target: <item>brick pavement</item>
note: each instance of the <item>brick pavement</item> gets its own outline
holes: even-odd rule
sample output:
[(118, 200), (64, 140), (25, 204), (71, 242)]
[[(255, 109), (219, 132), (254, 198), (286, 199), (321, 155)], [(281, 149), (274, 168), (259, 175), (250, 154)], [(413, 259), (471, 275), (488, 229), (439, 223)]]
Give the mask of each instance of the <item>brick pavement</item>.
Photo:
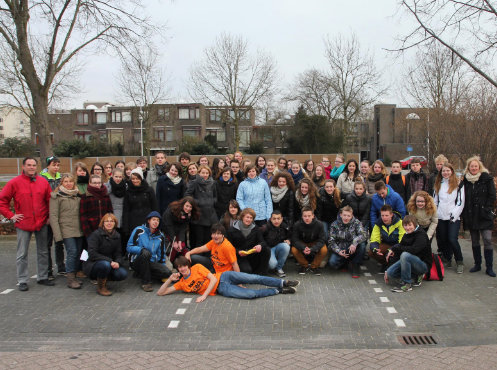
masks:
[[(86, 363), (102, 364), (111, 359), (122, 362), (112, 354), (92, 351), (159, 351), (154, 353), (140, 352), (140, 361), (149, 361), (152, 367), (181, 359), (188, 352), (159, 352), (164, 351), (199, 351), (197, 367), (215, 367), (227, 364), (212, 357), (218, 355), (239, 357), (245, 367), (262, 367), (266, 357), (275, 357), (274, 366), (303, 367), (308, 363), (316, 367), (338, 367), (373, 368), (379, 364), (391, 366), (416, 364), (408, 356), (422, 359), (437, 364), (436, 358), (445, 356), (441, 367), (447, 367), (454, 358), (463, 358), (454, 365), (462, 367), (475, 359), (495, 362), (495, 358), (488, 354), (497, 348), (488, 345), (497, 344), (497, 313), (495, 306), (497, 295), (497, 279), (490, 278), (481, 273), (467, 274), (471, 262), (469, 241), (462, 241), (466, 263), (466, 273), (459, 275), (449, 268), (444, 282), (428, 282), (406, 294), (392, 293), (384, 284), (375, 264), (369, 261), (361, 279), (351, 279), (348, 274), (326, 270), (321, 277), (304, 275), (296, 296), (280, 295), (251, 302), (215, 296), (200, 304), (184, 302), (195, 296), (179, 293), (164, 298), (141, 291), (138, 280), (131, 278), (120, 284), (113, 284), (115, 295), (107, 298), (98, 296), (93, 285), (86, 281), (82, 290), (67, 289), (63, 278), (56, 278), (56, 287), (41, 287), (32, 279), (29, 293), (18, 292), (15, 285), (15, 239), (1, 238), (0, 243), (0, 293), (14, 289), (6, 294), (0, 294), (0, 367), (31, 367), (30, 360), (48, 358), (46, 366), (33, 362), (36, 366), (47, 367), (69, 365), (80, 368)], [(427, 333), (433, 335), (439, 343), (434, 348), (408, 349), (398, 341), (397, 335)], [(35, 249), (33, 244), (30, 250), (30, 273), (35, 274)], [(286, 268), (292, 278), (300, 278), (291, 259)], [(133, 358), (136, 353), (120, 352), (124, 358)], [(394, 320), (400, 320), (406, 327), (398, 326)], [(174, 321), (178, 321), (176, 328), (168, 328)], [(146, 364), (138, 361), (137, 368)], [(69, 362), (71, 356), (78, 357)]]

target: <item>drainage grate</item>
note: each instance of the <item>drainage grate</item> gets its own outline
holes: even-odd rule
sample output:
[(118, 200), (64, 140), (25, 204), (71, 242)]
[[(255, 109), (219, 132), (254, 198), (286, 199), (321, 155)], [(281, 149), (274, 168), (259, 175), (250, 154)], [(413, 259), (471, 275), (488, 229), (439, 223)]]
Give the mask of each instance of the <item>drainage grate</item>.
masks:
[(433, 335), (427, 334), (418, 334), (416, 335), (400, 335), (399, 334), (398, 339), (401, 344), (408, 345), (437, 345), (438, 343), (436, 339)]

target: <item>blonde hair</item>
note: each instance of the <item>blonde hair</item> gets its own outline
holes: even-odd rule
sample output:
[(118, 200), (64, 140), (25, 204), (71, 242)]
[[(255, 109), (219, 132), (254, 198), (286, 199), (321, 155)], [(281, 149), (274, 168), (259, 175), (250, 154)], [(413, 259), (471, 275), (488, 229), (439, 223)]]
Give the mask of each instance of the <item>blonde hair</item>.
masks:
[(205, 169), (206, 170), (209, 172), (209, 176), (212, 176), (212, 171), (208, 166), (204, 165), (200, 165), (198, 168), (198, 173), (200, 174), (201, 171)]
[[(70, 173), (64, 173), (63, 175), (62, 173), (60, 180), (60, 185), (56, 188), (59, 190), (60, 190), (60, 186), (62, 186), (62, 184), (63, 180), (67, 178), (71, 180), (73, 183), (74, 184), (73, 189), (77, 189), (76, 184), (76, 179), (74, 175)], [(67, 189), (70, 190), (72, 189)]]
[(442, 154), (441, 154), (434, 158), (436, 164), (437, 163), (443, 163), (441, 164), (448, 162), (448, 159)]
[(477, 155), (475, 155), (467, 159), (466, 163), (466, 167), (464, 171), (464, 174), (470, 173), (469, 171), (469, 167), (471, 163), (471, 162), (476, 161), (479, 165), (480, 170), (479, 171), (480, 173), (485, 172), (489, 172), (483, 164), (479, 156)]
[(374, 171), (374, 167), (377, 163), (381, 168), (381, 172), (386, 178), (387, 174), (386, 168), (383, 162), (379, 160), (376, 160), (370, 167), (370, 169), (368, 173), (368, 176), (372, 176), (376, 173)]

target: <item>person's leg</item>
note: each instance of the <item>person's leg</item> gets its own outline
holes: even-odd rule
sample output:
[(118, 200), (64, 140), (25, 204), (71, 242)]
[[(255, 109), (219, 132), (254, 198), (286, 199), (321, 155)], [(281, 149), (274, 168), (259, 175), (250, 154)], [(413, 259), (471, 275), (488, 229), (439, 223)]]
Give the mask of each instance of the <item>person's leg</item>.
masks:
[(321, 248), (315, 256), (312, 262), (311, 263), (311, 268), (313, 269), (317, 269), (319, 268), (321, 263), (324, 259), (326, 256), (328, 251), (326, 245), (325, 245), (321, 247)]
[(28, 282), (28, 254), (29, 244), (31, 237), (32, 232), (25, 231), (18, 228), (16, 229), (17, 235), (17, 250), (16, 257), (17, 277), (18, 283), (27, 284)]
[(250, 273), (248, 274), (252, 273), (252, 267), (248, 258), (249, 257), (243, 257), (237, 256), (237, 259), (239, 267), (241, 272)]
[[(276, 262), (277, 260), (276, 266), (272, 269), (276, 268), (278, 270), (282, 270), (284, 265), (285, 265), (287, 259), (290, 251), (290, 246), (286, 243), (283, 242), (276, 245), (276, 246), (271, 249), (271, 258), (273, 258), (273, 253), (275, 257)], [(270, 265), (271, 267), (271, 263), (270, 261)]]
[(63, 275), (66, 271), (65, 272), (64, 253), (64, 245), (62, 241), (60, 241), (55, 243), (55, 255), (57, 267), (57, 272), (59, 275)]
[(440, 250), (445, 261), (450, 262), (452, 259), (452, 251), (449, 245), (448, 235), (449, 233), (449, 225), (450, 221), (446, 220), (438, 220), (437, 229), (436, 231), (438, 248)]
[(343, 265), (345, 261), (345, 258), (341, 256), (334, 252), (333, 252), (330, 258), (328, 263), (331, 268), (336, 270), (340, 269)]
[(321, 221), (323, 225), (324, 230), (326, 238), (326, 240), (328, 240), (330, 227), (331, 227), (331, 223), (323, 221)]
[(473, 273), (481, 270), (482, 257), (481, 253), (480, 238), (480, 230), (470, 229), (470, 233), (472, 246), (472, 251), (474, 259), (474, 265), (469, 271)]
[(276, 247), (278, 246), (275, 246), (271, 248), (271, 253), (269, 263), (268, 261), (269, 270), (275, 270), (278, 262), (276, 256)]
[(48, 262), (48, 276), (53, 279), (53, 261), (51, 253), (51, 249), (53, 244), (54, 239), (53, 238), (53, 233), (52, 229), (50, 225), (47, 225), (47, 242)]
[(491, 241), (492, 235), (492, 230), (481, 230), (481, 232), (484, 244), (484, 254), (486, 266), (486, 274), (492, 277), (496, 277), (496, 273), (493, 270), (493, 254), (492, 239)]
[(48, 255), (49, 255), (47, 247), (47, 232), (48, 226), (44, 225), (40, 230), (35, 232), (35, 236), (37, 249), (37, 269), (38, 281), (40, 281), (48, 279)]
[(111, 263), (107, 261), (103, 260), (98, 260), (100, 261), (95, 262), (93, 266), (90, 274), (90, 278), (93, 280), (100, 279), (107, 279), (112, 270)]
[(291, 250), (293, 255), (301, 267), (307, 267), (309, 263), (308, 261), (301, 251), (294, 247), (291, 247)]
[(143, 248), (140, 253), (130, 265), (140, 278), (143, 284), (150, 284), (152, 281), (150, 266), (150, 262), (151, 254), (147, 249)]
[(363, 260), (366, 247), (366, 243), (364, 242), (357, 245), (355, 253), (349, 257), (351, 259), (351, 263), (354, 264), (358, 265), (361, 264)]
[(66, 273), (75, 273), (78, 271), (79, 263), (78, 263), (80, 255), (77, 253), (81, 250), (78, 247), (78, 242), (75, 240), (81, 238), (65, 238), (64, 243), (66, 250)]
[(150, 264), (150, 268), (152, 279), (162, 281), (163, 279), (167, 279), (171, 274), (172, 273), (166, 265), (162, 263), (152, 262)]
[(252, 266), (253, 272), (260, 275), (267, 275), (268, 271), (268, 266), (271, 253), (270, 247), (262, 247), (261, 251), (248, 256), (250, 262)]
[(449, 222), (448, 231), (448, 235), (449, 245), (453, 254), (458, 267), (458, 272), (462, 273), (462, 268), (460, 271), (460, 266), (463, 266), (463, 257), (458, 239), (459, 232), (460, 226), (460, 221), (453, 222)]
[(418, 257), (407, 252), (403, 252), (400, 257), (399, 261), (401, 266), (401, 280), (406, 283), (413, 284), (412, 276), (416, 276), (421, 275), (427, 272), (427, 268), (425, 263)]
[(215, 271), (210, 256), (207, 256), (203, 254), (193, 254), (195, 255), (191, 255), (191, 264), (192, 266), (196, 264), (201, 264), (212, 272), (214, 272)]
[(126, 269), (122, 267), (117, 268), (119, 269), (114, 269), (112, 268), (108, 276), (108, 280), (113, 281), (121, 281), (126, 279), (128, 274)]
[[(271, 296), (279, 293), (279, 289), (283, 288), (283, 280), (259, 275), (242, 273), (242, 272), (229, 271), (222, 273), (218, 287), (218, 293), (224, 296), (228, 297), (246, 299), (250, 299)], [(258, 289), (249, 289), (240, 287), (239, 284), (256, 284), (269, 286), (274, 288)]]
[(393, 264), (387, 269), (386, 273), (389, 279), (397, 279), (401, 277), (401, 264), (400, 260)]

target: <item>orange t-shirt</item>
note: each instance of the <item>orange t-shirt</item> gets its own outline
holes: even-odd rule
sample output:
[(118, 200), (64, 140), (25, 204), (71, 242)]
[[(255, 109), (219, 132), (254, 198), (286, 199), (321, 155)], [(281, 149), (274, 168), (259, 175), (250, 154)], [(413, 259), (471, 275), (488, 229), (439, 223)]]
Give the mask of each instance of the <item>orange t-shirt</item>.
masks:
[[(178, 282), (174, 284), (175, 290), (181, 290), (185, 292), (197, 293), (201, 295), (205, 292), (209, 285), (210, 281), (207, 276), (211, 272), (201, 264), (197, 264), (192, 266), (190, 276), (186, 279), (182, 277)], [(216, 295), (216, 291), (218, 286), (221, 273), (216, 273), (215, 275), (217, 279), (216, 285), (209, 295)]]
[(225, 237), (223, 241), (219, 246), (212, 240), (205, 245), (211, 252), (211, 260), (216, 273), (220, 273), (228, 271), (233, 271), (232, 264), (237, 261), (236, 252), (235, 248), (232, 245)]

